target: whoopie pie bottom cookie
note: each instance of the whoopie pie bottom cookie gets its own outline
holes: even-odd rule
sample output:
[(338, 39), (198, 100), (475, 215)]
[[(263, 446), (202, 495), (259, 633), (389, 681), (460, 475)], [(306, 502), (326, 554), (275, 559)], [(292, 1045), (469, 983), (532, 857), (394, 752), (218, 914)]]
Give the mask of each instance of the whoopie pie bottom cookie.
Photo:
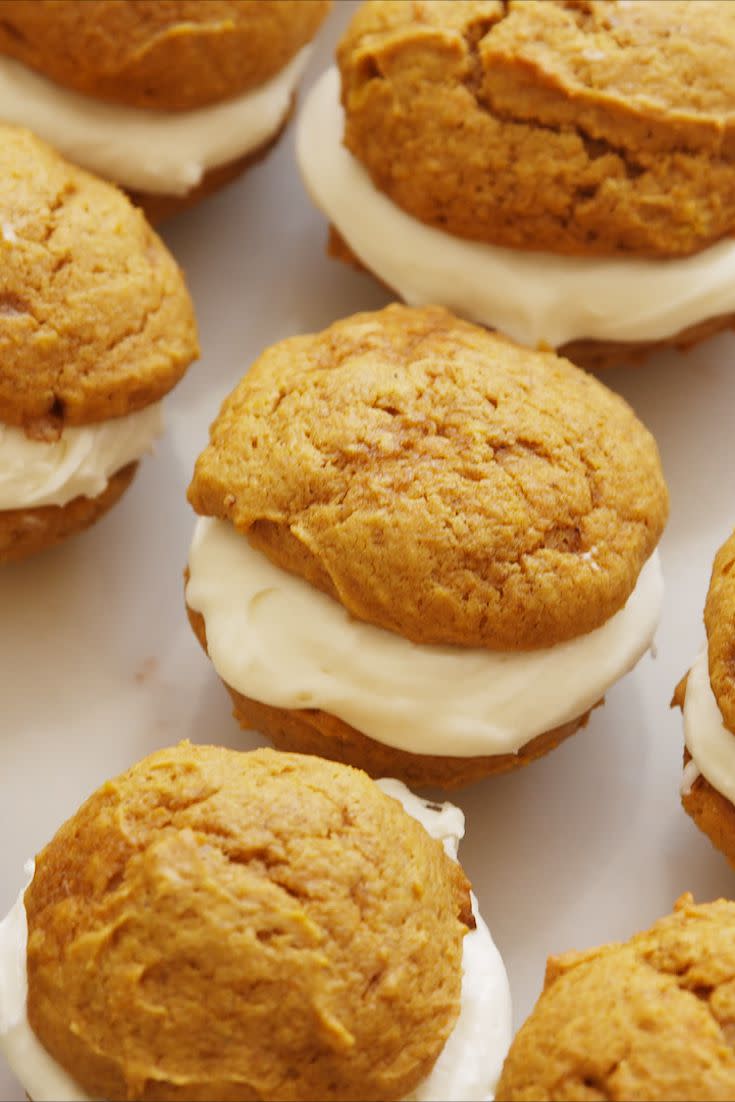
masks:
[[(461, 787), (489, 775), (501, 773), (527, 764), (549, 752), (588, 723), (592, 708), (576, 719), (536, 736), (514, 753), (466, 757), (412, 753), (386, 745), (360, 732), (335, 715), (316, 709), (277, 708), (245, 696), (224, 682), (234, 704), (233, 713), (243, 730), (255, 730), (267, 736), (279, 749), (324, 756), (335, 761), (359, 766), (372, 776), (395, 775), (401, 777), (405, 783), (420, 786), (438, 785), (447, 789)], [(204, 617), (187, 607), (190, 624), (204, 651), (208, 653)]]
[(137, 470), (138, 463), (131, 463), (111, 476), (105, 489), (94, 498), (79, 496), (62, 506), (53, 505), (22, 509), (11, 509), (0, 512), (0, 563), (19, 561), (47, 549), (93, 525), (117, 502), (131, 483)]

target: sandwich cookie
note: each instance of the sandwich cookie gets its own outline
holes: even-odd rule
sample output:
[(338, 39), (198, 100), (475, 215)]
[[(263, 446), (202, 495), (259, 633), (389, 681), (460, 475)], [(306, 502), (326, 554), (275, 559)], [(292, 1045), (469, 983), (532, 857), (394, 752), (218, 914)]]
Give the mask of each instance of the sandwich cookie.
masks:
[(662, 582), (656, 547), (667, 516), (667, 494), (655, 442), (624, 401), (560, 357), (526, 350), (438, 308), (393, 307), (340, 320), (322, 333), (288, 339), (266, 350), (223, 405), (189, 487), (189, 500), (200, 515), (189, 554), (186, 599), (192, 626), (233, 698), (241, 726), (259, 730), (283, 748), (316, 753), (418, 784), (457, 785), (531, 761), (580, 728), (610, 685), (635, 665), (651, 644), (660, 613)]
[(30, 885), (0, 927), (0, 1048), (34, 1102), (108, 1100), (416, 1100), (485, 1099), (492, 1094), (510, 1041), (510, 998), (505, 970), (455, 855), (465, 824), (457, 807), (425, 803), (394, 779), (375, 783), (358, 770), (312, 758), (263, 750), (247, 753), (183, 744), (147, 758), (93, 794), (36, 859)]
[(199, 353), (191, 301), (178, 266), (144, 218), (116, 188), (71, 165), (26, 131), (0, 126), (0, 479), (0, 563), (27, 557), (92, 524), (117, 501), (132, 480), (138, 463), (162, 429), (161, 402)]
[(174, 213), (229, 182), (268, 151), (286, 125), (309, 54), (309, 45), (330, 7), (329, 0), (135, 0), (0, 0), (0, 95), (3, 120), (31, 128), (76, 163), (124, 187), (155, 221)]
[(735, 669), (733, 665), (735, 646), (735, 533), (720, 548), (715, 558), (704, 614), (707, 641), (688, 674), (677, 687), (672, 703), (682, 708), (684, 720), (685, 755), (681, 795), (683, 807), (714, 844), (735, 866)]
[(735, 74), (730, 59), (735, 48), (735, 5), (704, 0), (591, 0), (583, 3), (482, 0), (372, 0), (359, 9), (337, 50), (337, 66), (325, 73), (309, 95), (299, 123), (298, 158), (307, 190), (331, 223), (331, 252), (368, 270), (409, 304), (439, 303), (530, 346), (552, 347), (582, 366), (603, 367), (667, 345), (687, 346), (733, 324), (735, 303)]

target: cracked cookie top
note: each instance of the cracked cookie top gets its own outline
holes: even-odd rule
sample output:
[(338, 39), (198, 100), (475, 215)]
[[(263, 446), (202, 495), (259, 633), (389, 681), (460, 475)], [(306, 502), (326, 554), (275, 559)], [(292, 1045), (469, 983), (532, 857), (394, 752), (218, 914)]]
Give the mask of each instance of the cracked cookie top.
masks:
[(92, 1097), (114, 1099), (391, 1099), (404, 1097), (429, 1073), (459, 1013), (462, 939), (472, 919), (468, 884), (461, 870), (419, 824), (359, 770), (310, 757), (260, 750), (246, 753), (185, 743), (155, 754), (97, 790), (40, 854), (25, 899), (28, 922), (28, 1012), (30, 1024), (47, 1050)]
[(735, 229), (735, 4), (702, 0), (372, 0), (359, 10), (337, 50), (346, 115), (344, 144), (369, 172), (376, 186), (415, 218), (459, 236), (508, 247), (587, 255), (681, 256), (696, 252)]
[(708, 640), (708, 661), (711, 686), (726, 727), (735, 734), (735, 532), (718, 551), (715, 558), (704, 613), (705, 624)]
[(330, 8), (331, 0), (167, 0), (0, 0), (0, 53), (16, 58), (56, 82), (90, 96), (135, 107), (163, 110), (191, 110), (244, 93), (273, 77), (313, 36)]
[(266, 350), (226, 401), (211, 429), (210, 443), (197, 462), (188, 498), (199, 513), (229, 520), (272, 560), (338, 599), (352, 615), (421, 643), (454, 644), (504, 650), (546, 647), (597, 628), (623, 606), (661, 534), (667, 514), (667, 495), (655, 442), (624, 401), (588, 375), (556, 355), (530, 351), (436, 307), (417, 309), (394, 305), (380, 312), (357, 314), (318, 334), (288, 339)]
[(644, 1099), (657, 1102), (673, 1099), (715, 1100), (735, 1097), (735, 903), (723, 900), (697, 906), (688, 894), (678, 901), (674, 913), (625, 943), (549, 959), (543, 994), (511, 1046), (495, 1096), (498, 1102)]
[(176, 263), (141, 214), (119, 190), (73, 166), (28, 132), (2, 125), (0, 135), (0, 422), (24, 427), (29, 435), (54, 436), (64, 427), (102, 421), (131, 413), (161, 398), (172, 388), (199, 352), (192, 303)]

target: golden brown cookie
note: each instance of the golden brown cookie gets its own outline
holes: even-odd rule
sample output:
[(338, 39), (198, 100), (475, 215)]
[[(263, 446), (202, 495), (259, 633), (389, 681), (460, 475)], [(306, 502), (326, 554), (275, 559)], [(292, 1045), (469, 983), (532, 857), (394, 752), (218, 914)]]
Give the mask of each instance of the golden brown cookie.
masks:
[[(597, 371), (626, 364), (636, 366), (644, 362), (653, 353), (669, 348), (685, 351), (704, 340), (725, 331), (735, 329), (735, 315), (731, 314), (712, 318), (685, 328), (670, 337), (654, 341), (628, 342), (589, 340), (574, 340), (559, 347), (558, 354), (587, 370)], [(369, 271), (350, 248), (334, 226), (330, 224), (327, 251), (329, 255), (346, 263), (360, 271)], [(379, 280), (388, 291), (400, 298), (395, 289)]]
[[(415, 754), (389, 746), (369, 737), (330, 713), (317, 709), (289, 709), (275, 707), (245, 696), (224, 681), (233, 702), (233, 714), (242, 729), (257, 731), (269, 738), (279, 750), (316, 755), (362, 769), (375, 778), (389, 776), (415, 787), (438, 787), (449, 790), (465, 786), (486, 777), (524, 766), (549, 752), (588, 723), (591, 711), (570, 722), (539, 735), (521, 748), (518, 753), (465, 757)], [(203, 649), (207, 652), (206, 629), (203, 617), (186, 605), (191, 626)]]
[[(728, 858), (731, 865), (735, 866), (735, 808), (730, 801), (713, 787), (700, 772), (688, 788), (682, 791), (681, 800), (683, 807), (702, 832), (709, 837), (715, 847)], [(685, 748), (684, 757), (684, 768), (693, 759)]]
[(198, 460), (188, 497), (198, 513), (228, 520), (273, 562), (337, 598), (353, 616), (417, 642), (518, 650), (547, 647), (598, 628), (624, 605), (659, 538), (667, 515), (667, 495), (655, 442), (623, 400), (558, 356), (526, 350), (436, 307), (413, 309), (394, 305), (380, 312), (355, 315), (316, 335), (291, 338), (267, 350), (224, 403), (211, 432), (210, 444)]
[(735, 6), (718, 0), (671, 0), (667, 3), (546, 0), (465, 0), (370, 0), (360, 8), (337, 50), (346, 118), (344, 142), (384, 194), (418, 220), (461, 237), (508, 247), (581, 255), (671, 257), (689, 255), (733, 232), (735, 221), (735, 74), (730, 61), (735, 45)]
[[(720, 549), (715, 558), (705, 608), (704, 617), (707, 636), (707, 660), (710, 685), (723, 727), (735, 737), (735, 572), (735, 532)], [(697, 762), (697, 774), (694, 780), (682, 790), (682, 805), (697, 825), (735, 867), (735, 808), (729, 798), (715, 788), (699, 769)], [(687, 674), (677, 685), (671, 705), (684, 711), (689, 679)], [(685, 746), (684, 757), (685, 770), (692, 757)]]
[[(528, 763), (586, 724), (589, 712), (615, 676), (530, 718), (520, 701), (500, 718), (500, 698), (475, 699), (468, 680), (466, 719), (443, 716), (424, 738), (425, 716), (417, 705), (421, 672), (392, 681), (382, 654), (401, 662), (398, 646), (457, 647), (460, 653), (423, 655), (421, 661), (457, 661), (457, 677), (486, 661), (489, 680), (504, 676), (476, 648), (523, 660), (518, 687), (536, 678), (546, 650), (600, 628), (626, 604), (666, 522), (667, 496), (655, 444), (624, 401), (553, 353), (533, 353), (435, 307), (394, 306), (339, 321), (321, 333), (288, 339), (266, 350), (223, 404), (195, 470), (188, 497), (198, 513), (216, 521), (198, 525), (186, 602), (192, 627), (233, 698), (235, 716), (244, 728), (256, 728), (284, 748), (320, 754), (416, 784), (452, 787)], [(290, 643), (287, 617), (272, 638), (251, 611), (225, 624), (230, 599), (248, 611), (279, 584), (278, 573), (246, 596), (235, 584), (212, 597), (211, 580), (237, 574), (246, 589), (260, 554), (238, 566), (239, 535), (287, 575), (295, 575), (383, 634), (354, 634), (348, 620), (331, 621), (330, 599), (298, 608), (299, 624), (316, 617), (309, 632)], [(408, 738), (382, 731), (386, 715), (367, 702), (373, 692), (401, 716)], [(370, 650), (363, 663), (330, 657), (343, 649), (356, 655), (364, 644)], [(301, 667), (301, 658), (321, 643), (325, 631), (323, 660)], [(456, 737), (466, 721), (479, 736), (470, 746)], [(648, 635), (620, 666), (624, 673), (645, 649)], [(353, 711), (340, 704), (356, 692), (362, 703)], [(291, 591), (294, 599), (308, 601), (308, 588)], [(214, 639), (210, 614), (220, 626)]]
[(174, 386), (199, 351), (191, 302), (178, 266), (144, 218), (119, 190), (70, 164), (26, 131), (0, 126), (0, 258), (0, 421), (45, 434), (68, 425), (90, 424), (129, 414), (159, 400)]
[(711, 686), (726, 727), (735, 734), (735, 570), (735, 532), (718, 551), (715, 558), (704, 613), (708, 644), (708, 658)]
[(406, 1097), (430, 1070), (456, 1020), (459, 1008), (462, 940), (471, 920), (469, 886), (461, 870), (415, 820), (360, 772), (312, 758), (263, 750), (247, 753), (184, 744), (153, 755), (98, 790), (62, 828), (37, 858), (34, 878), (24, 897), (28, 921), (28, 1016), (32, 1028), (46, 1049), (90, 1095), (112, 1099), (393, 1099)]
[[(178, 266), (144, 218), (120, 191), (71, 165), (26, 131), (0, 126), (0, 421), (39, 443), (58, 440), (67, 427), (104, 425), (156, 403), (174, 386), (199, 351), (191, 301)], [(109, 479), (107, 487), (92, 499), (78, 497), (58, 505), (0, 509), (0, 561), (22, 558), (88, 526), (117, 500), (132, 479), (137, 463), (127, 463)]]
[(50, 548), (63, 540), (81, 532), (95, 523), (117, 502), (133, 480), (139, 464), (131, 463), (111, 476), (106, 487), (96, 498), (78, 496), (64, 506), (45, 506), (0, 511), (0, 565), (21, 560)]
[(190, 110), (237, 96), (267, 81), (312, 39), (330, 7), (330, 0), (199, 0), (0, 0), (0, 53), (16, 58), (55, 82), (89, 96), (135, 107), (174, 111)]
[(569, 1102), (573, 1100), (636, 1100), (651, 1102), (670, 1100), (718, 1101), (735, 1097), (735, 903), (724, 900), (696, 906), (689, 894), (678, 901), (675, 912), (625, 943), (549, 959), (543, 993), (511, 1046), (496, 1093), (497, 1102)]
[[(299, 57), (330, 9), (330, 0), (153, 0), (0, 0), (0, 56), (15, 59), (3, 65), (13, 104), (7, 117), (38, 130), (48, 140), (57, 141), (71, 160), (123, 186), (155, 223), (179, 212), (227, 184), (268, 152), (284, 131), (295, 102), (295, 84), (304, 62)], [(40, 82), (22, 69), (24, 64), (52, 83)], [(167, 138), (169, 118), (178, 131)], [(263, 91), (257, 106), (248, 100)]]

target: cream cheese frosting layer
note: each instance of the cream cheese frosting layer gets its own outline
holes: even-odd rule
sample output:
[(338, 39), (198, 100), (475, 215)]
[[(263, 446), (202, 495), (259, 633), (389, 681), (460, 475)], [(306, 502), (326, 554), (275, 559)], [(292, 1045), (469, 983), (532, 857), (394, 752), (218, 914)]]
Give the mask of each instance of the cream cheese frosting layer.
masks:
[[(512, 1036), (511, 998), (507, 976), (501, 957), (479, 912), (476, 898), (472, 894), (472, 908), (477, 927), (466, 934), (463, 940), (461, 1006), (459, 1018), (431, 1072), (410, 1097), (409, 1102), (428, 1102), (458, 1100), (485, 1102), (492, 1098)], [(408, 814), (419, 821), (431, 836), (442, 842), (449, 857), (456, 861), (459, 843), (464, 834), (464, 817), (460, 809), (450, 803), (435, 804), (417, 797), (401, 782), (390, 777), (376, 782), (387, 795), (399, 800)]]
[(660, 617), (663, 582), (657, 551), (647, 561), (625, 606), (597, 630), (544, 650), (509, 653), (462, 647), (417, 645), (393, 633), (355, 619), (334, 599), (271, 563), (226, 521), (199, 517), (190, 550), (186, 603), (204, 617), (209, 655), (221, 679), (239, 692), (268, 705), (286, 708), (317, 708), (329, 712), (384, 745), (419, 754), (466, 757), (516, 752), (537, 735), (582, 715), (649, 649)]
[[(508, 981), (502, 959), (478, 911), (475, 896), (471, 898), (477, 928), (467, 933), (463, 939), (461, 1006), (459, 1018), (431, 1072), (406, 1102), (487, 1102), (491, 1099), (511, 1040), (511, 1005)], [(28, 1022), (26, 1010), (27, 994), (26, 963), (27, 924), (22, 891), (11, 911), (0, 924), (0, 1047), (13, 1071), (34, 1102), (92, 1102), (90, 1097), (41, 1046)], [(419, 821), (431, 836), (442, 842), (449, 857), (456, 861), (459, 842), (464, 834), (464, 816), (460, 810), (449, 803), (438, 805), (419, 799), (399, 781), (386, 779), (377, 782), (386, 794), (400, 801), (407, 812)], [(26, 866), (28, 882), (33, 878), (33, 861)]]
[(28, 438), (21, 428), (0, 423), (0, 510), (5, 510), (53, 505), (62, 506), (79, 496), (93, 498), (102, 493), (112, 475), (150, 450), (154, 441), (163, 431), (163, 403), (158, 402), (127, 416), (90, 425), (66, 427), (56, 441), (41, 441)]
[(684, 707), (684, 731), (685, 743), (698, 772), (720, 793), (735, 805), (735, 735), (725, 725), (711, 686), (708, 662), (708, 651), (706, 645), (688, 674)]
[(637, 343), (668, 338), (699, 322), (735, 311), (735, 239), (728, 238), (688, 258), (666, 260), (570, 257), (543, 252), (525, 252), (462, 239), (429, 226), (407, 214), (374, 186), (365, 168), (343, 147), (344, 113), (340, 103), (340, 78), (334, 66), (319, 79), (304, 104), (297, 130), (297, 158), (307, 190), (363, 264), (411, 305), (441, 304), (475, 321), (498, 329), (524, 344), (558, 346), (581, 338)]
[(61, 87), (11, 58), (0, 57), (0, 99), (3, 122), (28, 127), (75, 163), (125, 187), (147, 193), (183, 195), (195, 188), (208, 171), (236, 160), (261, 146), (278, 131), (290, 108), (293, 93), (308, 60), (311, 47), (304, 47), (284, 68), (264, 84), (232, 99), (196, 110), (181, 112), (164, 112), (105, 103)]

